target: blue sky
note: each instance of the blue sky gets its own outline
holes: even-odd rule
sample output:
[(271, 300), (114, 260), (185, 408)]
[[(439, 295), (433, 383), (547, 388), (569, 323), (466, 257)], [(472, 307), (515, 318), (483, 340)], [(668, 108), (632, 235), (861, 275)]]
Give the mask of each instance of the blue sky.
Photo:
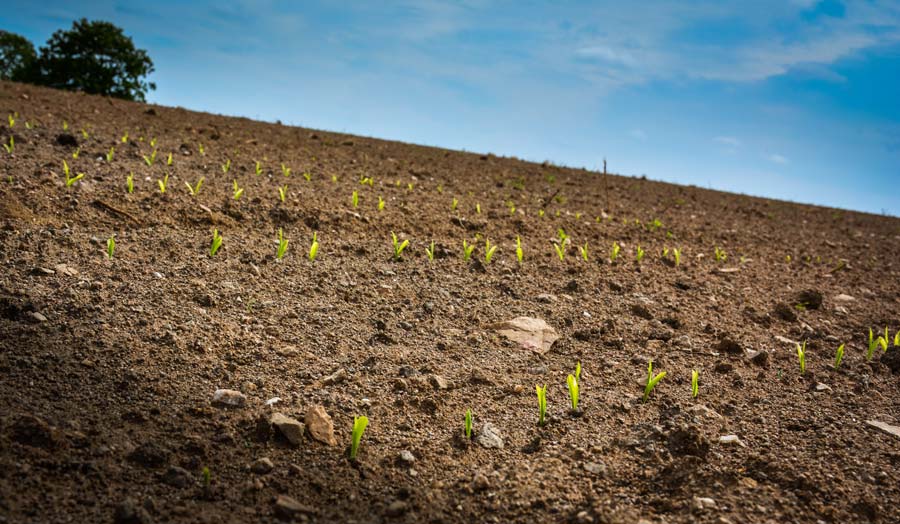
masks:
[(448, 3), (427, 0), (388, 2), (227, 1), (13, 1), (0, 15), (0, 28), (23, 34), (39, 46), (58, 28), (68, 28), (76, 17), (108, 20), (122, 27), (155, 61), (157, 90), (148, 96), (150, 102), (390, 139), (596, 168), (607, 158), (611, 171), (698, 186), (900, 216), (900, 2), (811, 0), (589, 2), (467, 1)]

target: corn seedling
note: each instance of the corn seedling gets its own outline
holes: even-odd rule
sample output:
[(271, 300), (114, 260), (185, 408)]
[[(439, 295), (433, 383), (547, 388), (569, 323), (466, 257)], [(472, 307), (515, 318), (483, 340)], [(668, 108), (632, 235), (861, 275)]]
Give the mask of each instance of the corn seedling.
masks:
[(394, 232), (391, 232), (393, 249), (394, 251), (394, 260), (400, 260), (403, 250), (410, 244), (408, 239), (403, 240), (403, 242), (400, 242), (397, 236)]
[(67, 164), (64, 159), (64, 171), (66, 179), (65, 178), (66, 187), (70, 187), (84, 177), (84, 173), (79, 173), (73, 177)]
[(314, 232), (313, 237), (308, 256), (310, 261), (314, 261), (317, 255), (319, 248), (319, 244), (317, 240), (317, 232)]
[(452, 200), (451, 205), (451, 210), (454, 211), (456, 210), (459, 202), (458, 199), (454, 197)]
[(479, 214), (481, 213), (481, 208), (480, 203), (476, 203), (476, 213)]
[(113, 258), (116, 246), (116, 243), (113, 236), (112, 236), (108, 238), (107, 243), (107, 255), (109, 259)]
[(571, 405), (572, 407), (572, 411), (578, 411), (579, 391), (579, 384), (578, 380), (575, 375), (569, 374), (567, 377), (567, 386), (570, 398)]
[(106, 154), (106, 159), (107, 163), (111, 163), (113, 159), (115, 151), (115, 147), (110, 147), (109, 151)]
[(896, 346), (900, 346), (900, 330), (898, 330), (898, 331), (895, 335), (893, 341), (893, 346), (898, 347)]
[(669, 251), (670, 251), (668, 247), (664, 247), (661, 258), (665, 259), (666, 258), (668, 257)]
[(358, 193), (357, 191), (353, 191), (351, 197), (351, 202), (353, 207), (357, 209), (359, 202), (359, 198)]
[(360, 179), (360, 184), (363, 185), (367, 185), (367, 184), (371, 187), (373, 186), (374, 180), (373, 182), (373, 177), (362, 176)]
[(539, 209), (538, 212), (538, 216), (541, 218), (543, 218), (545, 214), (545, 210), (541, 209)]
[(361, 416), (357, 417), (354, 417), (354, 422), (352, 432), (352, 438), (349, 459), (355, 461), (356, 459), (362, 436), (369, 422), (367, 416)]
[(311, 173), (308, 171), (307, 171), (303, 173), (303, 176), (308, 182), (311, 181)]
[(871, 360), (873, 356), (875, 349), (877, 345), (877, 341), (872, 337), (874, 336), (872, 328), (870, 328), (869, 333), (868, 341), (867, 360)]
[(154, 163), (156, 159), (157, 154), (157, 150), (155, 148), (150, 155), (151, 156), (143, 155), (142, 156), (143, 160), (144, 160), (148, 167), (152, 166)]
[(223, 237), (219, 233), (217, 229), (214, 229), (213, 233), (213, 237), (209, 253), (210, 253), (210, 257), (216, 256), (215, 255), (221, 246), (223, 241)]
[(67, 122), (67, 121), (64, 120), (62, 123), (62, 127), (63, 131), (68, 131), (69, 126)]
[(80, 154), (81, 148), (79, 147), (72, 152), (72, 158), (77, 160)]
[(546, 401), (546, 397), (547, 385), (542, 386), (538, 385), (536, 387), (536, 392), (538, 400), (539, 418), (538, 425), (541, 426), (545, 425), (546, 421), (546, 409), (547, 405)]
[(129, 133), (127, 132), (125, 132), (121, 138), (121, 143), (127, 143), (129, 137)]
[(209, 467), (204, 467), (201, 473), (202, 485), (208, 488), (211, 483), (211, 473)]
[(16, 121), (14, 116), (13, 114), (9, 114), (8, 117), (8, 123), (10, 128), (14, 127)]
[(131, 195), (134, 191), (134, 174), (135, 173), (131, 172), (130, 173), (126, 178), (126, 184), (127, 192)]
[(561, 261), (563, 261), (565, 256), (565, 250), (566, 250), (565, 246), (565, 242), (562, 242), (558, 243), (554, 243), (553, 245), (556, 253), (558, 257)]
[(681, 250), (677, 248), (674, 248), (673, 251), (672, 251), (675, 263), (676, 266), (680, 265), (681, 254)]
[(185, 181), (185, 184), (188, 188), (191, 196), (196, 196), (198, 195), (204, 179), (202, 176), (193, 187), (191, 184)]
[(223, 173), (223, 174), (227, 174), (229, 171), (231, 167), (231, 160), (227, 159), (225, 163), (221, 165), (221, 169)]
[(588, 242), (584, 242), (586, 243), (582, 246), (579, 246), (579, 251), (582, 258), (585, 262), (588, 262), (589, 258), (588, 251)]
[(714, 250), (714, 255), (715, 261), (720, 262), (725, 262), (727, 258), (727, 255), (723, 248), (716, 246)]
[(800, 370), (801, 375), (805, 373), (806, 366), (806, 362), (805, 358), (806, 354), (806, 341), (804, 341), (802, 345), (798, 344), (796, 350), (797, 348), (797, 353), (799, 362)]
[(889, 331), (888, 327), (885, 327), (884, 332), (883, 338), (883, 342), (882, 346), (884, 351), (886, 351), (888, 346), (888, 342), (890, 339)]
[(434, 260), (435, 252), (435, 243), (433, 240), (430, 245), (431, 246), (426, 247), (425, 252), (426, 250), (426, 255), (429, 261), (433, 261)]
[(32, 123), (33, 122), (26, 121), (25, 124), (26, 129), (28, 129), (30, 130), (34, 128), (36, 124)]
[(845, 345), (841, 344), (837, 349), (836, 352), (834, 364), (835, 369), (839, 369), (844, 356), (844, 349)]
[(465, 415), (464, 432), (466, 439), (471, 439), (473, 424), (474, 417), (472, 413), (471, 409), (467, 409)]
[(877, 340), (877, 344), (881, 346), (884, 353), (885, 352), (886, 352), (888, 348), (888, 342), (883, 336), (879, 336)]
[(691, 384), (692, 398), (697, 398), (699, 391), (699, 371), (695, 370), (692, 370), (691, 379)]
[(407, 184), (407, 189), (408, 191), (412, 191), (414, 188), (414, 184), (410, 182), (410, 183)]
[(642, 246), (637, 246), (636, 255), (636, 259), (637, 263), (640, 263), (645, 254), (645, 251), (640, 247)]
[(15, 147), (14, 139), (13, 135), (10, 135), (8, 144), (3, 144), (4, 149), (6, 150), (8, 154), (12, 155)]
[(490, 264), (492, 258), (497, 249), (497, 245), (491, 245), (488, 239), (485, 239), (485, 264)]
[(284, 257), (288, 247), (288, 241), (284, 238), (282, 229), (279, 227), (278, 234), (278, 239), (279, 243), (278, 248), (276, 254), (276, 258), (280, 260)]
[(464, 238), (463, 243), (463, 250), (464, 248), (463, 259), (465, 261), (469, 261), (474, 250), (475, 246), (474, 244), (469, 244)]
[(379, 196), (378, 199), (378, 203), (377, 208), (379, 212), (384, 210), (385, 204), (385, 202), (381, 196)]
[(85, 140), (89, 138), (90, 135), (89, 134), (85, 128), (81, 128), (81, 133), (83, 137)]
[(291, 169), (288, 167), (283, 163), (281, 165), (281, 169), (283, 176), (288, 177), (289, 177), (291, 173)]
[(647, 403), (650, 394), (662, 378), (664, 378), (667, 372), (664, 371), (654, 376), (653, 371), (652, 362), (652, 358), (648, 365), (647, 379), (644, 393), (642, 402)]
[(233, 198), (234, 200), (238, 200), (242, 195), (244, 191), (244, 188), (240, 188), (236, 180), (233, 180)]
[(524, 254), (522, 246), (520, 237), (518, 236), (517, 235), (516, 242), (516, 257), (519, 264), (523, 263)]
[(258, 176), (262, 174), (262, 170), (261, 163), (258, 161), (256, 161), (255, 164), (255, 174)]
[(621, 250), (621, 248), (617, 242), (613, 242), (613, 243), (610, 254), (610, 261), (614, 263), (615, 262), (616, 262), (618, 256)]
[(288, 185), (285, 185), (278, 188), (278, 192), (280, 201), (283, 203), (286, 201), (286, 197), (288, 189)]
[(164, 178), (163, 179), (159, 179), (157, 180), (160, 191), (163, 195), (166, 191), (169, 174), (166, 174)]
[(149, 143), (150, 147), (155, 149), (158, 142), (157, 138), (155, 137), (151, 139)]

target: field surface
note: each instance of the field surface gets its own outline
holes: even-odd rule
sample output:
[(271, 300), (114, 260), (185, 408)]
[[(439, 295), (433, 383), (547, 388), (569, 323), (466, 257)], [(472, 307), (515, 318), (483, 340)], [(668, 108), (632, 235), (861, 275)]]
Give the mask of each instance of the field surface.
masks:
[[(669, 523), (900, 522), (900, 348), (893, 345), (900, 326), (900, 219), (761, 199), (500, 157), (425, 147), (0, 83), (0, 141), (14, 146), (0, 155), (0, 522), (478, 522)], [(347, 458), (355, 416), (369, 417), (355, 462)], [(572, 412), (566, 379), (581, 362), (579, 411)], [(655, 373), (667, 372), (643, 402), (649, 360)], [(547, 385), (546, 424), (539, 425), (537, 386)], [(410, 243), (395, 261), (391, 232)], [(466, 410), (474, 414), (471, 440), (463, 435)], [(289, 244), (278, 260), (279, 229)], [(693, 370), (699, 372), (697, 397), (691, 396)], [(223, 240), (211, 257), (214, 230)], [(805, 373), (796, 348), (805, 343)], [(313, 261), (309, 255), (314, 234), (319, 248)], [(485, 241), (498, 248), (487, 262)], [(475, 248), (464, 261), (463, 241)]]

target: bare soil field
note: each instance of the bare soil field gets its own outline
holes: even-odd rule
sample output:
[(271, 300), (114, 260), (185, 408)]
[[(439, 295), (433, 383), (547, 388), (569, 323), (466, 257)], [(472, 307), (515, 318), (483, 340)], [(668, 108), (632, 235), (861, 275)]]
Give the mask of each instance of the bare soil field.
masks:
[[(900, 327), (900, 219), (769, 200), (474, 153), (459, 152), (88, 96), (0, 82), (0, 141), (12, 147), (0, 156), (0, 522), (478, 522), (669, 523), (900, 522), (900, 349), (893, 340)], [(355, 416), (369, 419), (354, 461), (348, 457)], [(578, 411), (572, 411), (566, 380), (580, 362)], [(649, 360), (655, 372), (667, 372), (644, 401)], [(536, 386), (546, 385), (547, 417), (540, 426)], [(395, 259), (391, 233), (410, 243)], [(463, 431), (467, 409), (474, 415), (471, 439)], [(279, 260), (279, 230), (289, 244)], [(223, 240), (211, 256), (214, 229)], [(692, 371), (698, 371), (698, 395), (692, 393)], [(802, 374), (797, 346), (806, 346)], [(487, 261), (485, 241), (498, 248)], [(475, 248), (465, 261), (463, 242)], [(319, 250), (309, 257), (314, 234)]]

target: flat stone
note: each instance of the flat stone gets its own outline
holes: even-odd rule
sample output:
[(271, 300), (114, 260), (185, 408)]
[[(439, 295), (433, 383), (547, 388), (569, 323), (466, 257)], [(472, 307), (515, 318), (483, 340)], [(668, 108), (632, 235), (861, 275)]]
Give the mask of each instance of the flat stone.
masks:
[(272, 426), (286, 438), (292, 445), (297, 446), (301, 443), (305, 428), (304, 424), (292, 418), (280, 413), (273, 413), (269, 420)]
[(504, 443), (502, 439), (500, 430), (492, 424), (486, 421), (481, 427), (479, 434), (475, 438), (476, 443), (488, 449), (492, 448), (503, 449)]
[(692, 502), (694, 507), (699, 510), (706, 509), (716, 509), (716, 503), (714, 499), (707, 497), (694, 497)]
[(334, 433), (334, 429), (332, 419), (323, 406), (316, 405), (309, 408), (305, 416), (304, 421), (311, 436), (316, 440), (330, 446), (338, 445)]
[(299, 515), (313, 515), (317, 513), (315, 508), (300, 503), (296, 500), (286, 495), (278, 495), (275, 501), (275, 512), (280, 518), (291, 519)]
[(746, 447), (746, 444), (742, 442), (737, 435), (732, 434), (730, 435), (726, 435), (718, 437), (718, 442), (721, 444), (731, 446), (738, 445), (736, 446)]
[(489, 325), (488, 328), (496, 331), (502, 336), (519, 344), (522, 348), (531, 350), (541, 354), (549, 352), (552, 346), (559, 337), (555, 329), (541, 319), (529, 317), (517, 317), (510, 320)]
[(867, 420), (866, 424), (870, 426), (881, 430), (886, 433), (894, 436), (900, 438), (900, 427), (896, 426), (883, 422), (875, 420)]
[(227, 389), (218, 389), (214, 392), (213, 399), (213, 404), (230, 407), (243, 407), (246, 403), (247, 397), (239, 391)]
[(40, 323), (45, 322), (49, 319), (45, 316), (39, 312), (27, 312), (25, 315), (26, 319), (34, 323)]
[(445, 378), (439, 375), (431, 374), (428, 379), (433, 388), (437, 390), (444, 390), (449, 389), (450, 385), (449, 381)]
[(267, 474), (271, 472), (274, 468), (274, 464), (268, 457), (263, 457), (255, 461), (250, 465), (250, 469), (253, 473), (261, 475)]

